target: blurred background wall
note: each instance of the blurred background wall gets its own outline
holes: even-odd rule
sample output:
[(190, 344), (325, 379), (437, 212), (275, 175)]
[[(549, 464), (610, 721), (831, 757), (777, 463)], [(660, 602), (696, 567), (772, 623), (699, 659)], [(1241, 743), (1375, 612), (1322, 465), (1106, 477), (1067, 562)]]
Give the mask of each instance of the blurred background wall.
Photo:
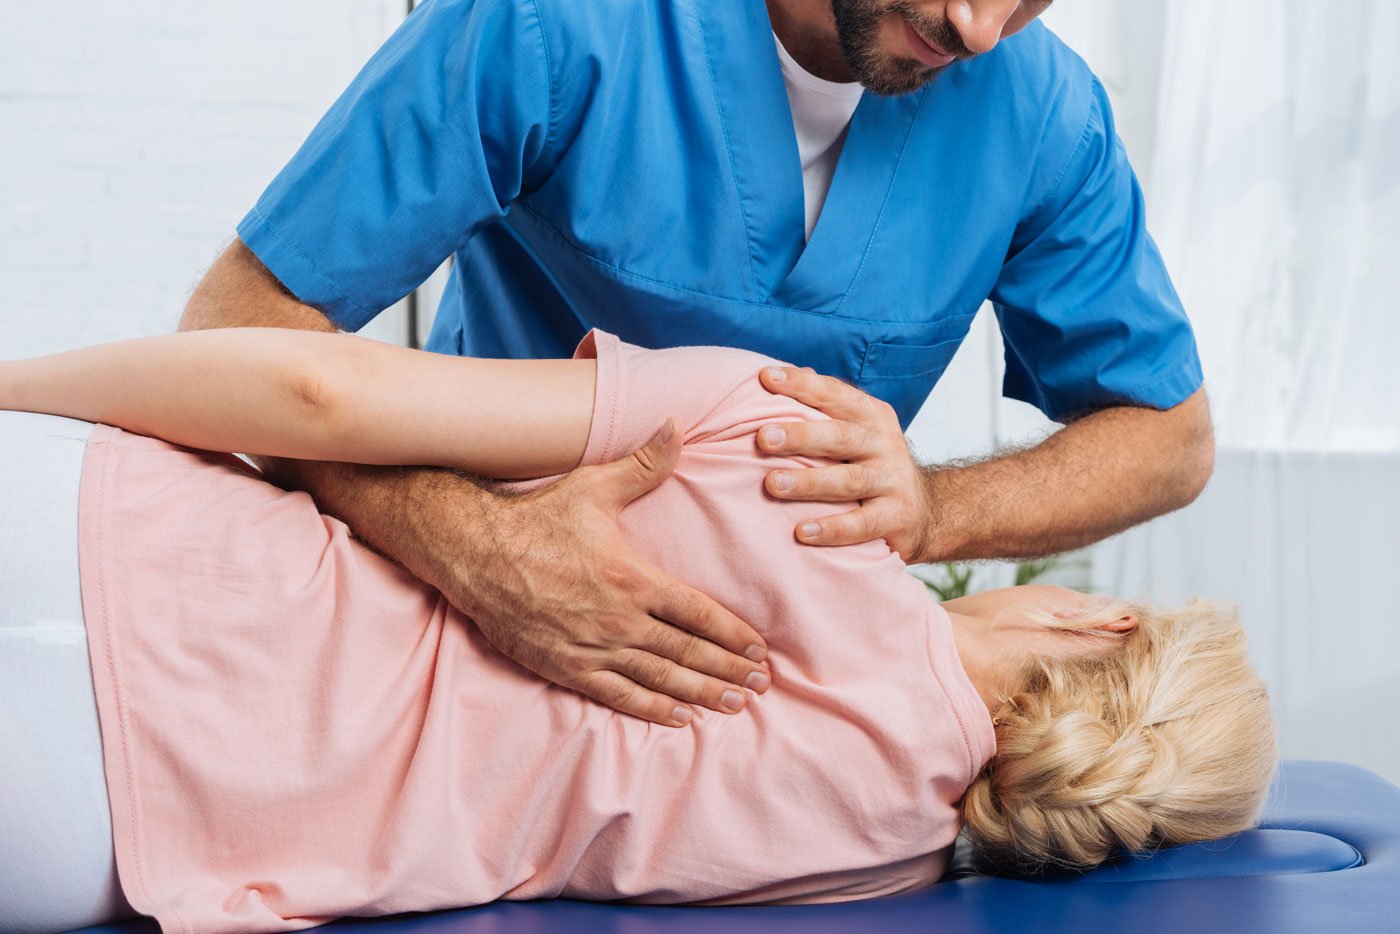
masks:
[[(357, 70), (404, 16), (403, 0), (212, 0), (196, 3), (78, 0), (54, 5), (0, 0), (0, 247), (0, 278), (7, 296), (0, 343), (5, 353), (38, 353), (93, 342), (172, 330), (192, 287), (230, 237), (234, 226)], [(374, 335), (397, 337), (404, 327), (398, 310), (375, 323)]]
[[(1391, 277), (1400, 261), (1400, 172), (1400, 58), (1384, 51), (1400, 30), (1400, 4), (1379, 0), (1175, 0), (1170, 5), (1061, 0), (1045, 21), (1087, 60), (1109, 88), (1123, 140), (1147, 192), (1149, 220), (1197, 330), (1218, 426), (1216, 477), (1198, 503), (1093, 548), (1074, 566), (1071, 583), (1167, 602), (1200, 594), (1238, 603), (1280, 717), (1284, 755), (1356, 761), (1400, 782), (1400, 731), (1391, 712), (1400, 682), (1400, 633), (1391, 581), (1400, 563), (1400, 371), (1388, 357), (1400, 343), (1399, 290)], [(231, 236), (234, 225), (349, 79), (405, 14), (402, 0), (255, 0), (176, 4), (154, 2), (34, 4), (0, 0), (0, 279), (6, 290), (0, 355), (26, 355), (173, 329), (191, 287)], [(909, 434), (922, 458), (936, 461), (1036, 439), (1054, 428), (1031, 408), (1000, 398), (1001, 346), (989, 313), (983, 315)], [(366, 330), (371, 337), (404, 342), (404, 309), (396, 306)], [(1009, 581), (1011, 569), (986, 564), (975, 571), (979, 588)], [(429, 281), (420, 330), (425, 336), (438, 286)]]

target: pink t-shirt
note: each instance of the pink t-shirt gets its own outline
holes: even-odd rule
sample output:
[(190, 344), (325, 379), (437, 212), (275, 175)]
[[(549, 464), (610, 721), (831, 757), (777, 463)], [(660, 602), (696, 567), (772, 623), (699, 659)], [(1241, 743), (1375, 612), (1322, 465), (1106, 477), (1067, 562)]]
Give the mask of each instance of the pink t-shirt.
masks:
[(900, 892), (938, 880), (957, 832), (956, 802), (995, 749), (991, 720), (957, 658), (948, 617), (882, 541), (832, 549), (800, 545), (791, 530), (802, 517), (849, 508), (775, 501), (761, 490), (766, 469), (815, 461), (767, 456), (755, 447), (755, 429), (771, 420), (825, 418), (821, 413), (763, 389), (756, 374), (770, 359), (747, 351), (708, 347), (644, 350), (595, 329), (575, 354), (598, 357), (598, 382), (585, 465), (610, 461), (642, 445), (668, 415), (676, 415), (686, 443), (674, 476), (621, 512), (621, 533), (639, 555), (725, 604), (768, 639), (773, 686), (736, 716), (698, 709), (689, 728), (653, 727), (548, 683), (498, 654), (444, 599), (356, 541), (342, 522), (319, 514), (308, 496), (267, 485), (238, 461), (99, 426), (89, 441), (80, 506), (81, 574), (121, 884), (134, 908), (156, 917), (165, 931), (295, 930), (335, 918), (555, 896), (674, 903), (835, 901)]

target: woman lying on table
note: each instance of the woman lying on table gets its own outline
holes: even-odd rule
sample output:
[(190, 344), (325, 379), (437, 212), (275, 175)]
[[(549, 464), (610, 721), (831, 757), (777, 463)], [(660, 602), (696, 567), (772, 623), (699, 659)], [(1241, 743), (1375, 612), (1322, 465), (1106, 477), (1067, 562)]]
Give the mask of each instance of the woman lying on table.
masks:
[[(1044, 586), (1007, 588), (938, 604), (883, 540), (827, 549), (801, 545), (791, 531), (806, 504), (767, 497), (760, 481), (773, 466), (822, 463), (760, 452), (754, 431), (775, 419), (825, 419), (820, 412), (763, 388), (756, 375), (772, 359), (725, 347), (644, 350), (595, 329), (570, 360), (490, 361), (424, 354), (345, 335), (243, 328), (148, 338), (0, 365), (0, 408), (50, 414), (0, 413), (0, 635), (0, 711), (8, 723), (0, 765), (0, 930), (55, 930), (135, 913), (155, 916), (164, 931), (291, 931), (345, 915), (373, 915), (555, 896), (661, 903), (820, 902), (904, 892), (939, 880), (961, 828), (991, 865), (1092, 867), (1114, 854), (1225, 836), (1255, 823), (1277, 760), (1268, 694), (1246, 659), (1244, 634), (1230, 613), (1199, 602), (1171, 612)], [(716, 705), (681, 709), (672, 727), (629, 717), (543, 680), (501, 656), (446, 599), (354, 539), (345, 526), (221, 450), (379, 464), (436, 464), (497, 478), (500, 492), (525, 497), (631, 454), (630, 469), (665, 480), (618, 509), (621, 534), (638, 555), (747, 620), (768, 645)], [(487, 386), (515, 401), (511, 431), (466, 404)]]

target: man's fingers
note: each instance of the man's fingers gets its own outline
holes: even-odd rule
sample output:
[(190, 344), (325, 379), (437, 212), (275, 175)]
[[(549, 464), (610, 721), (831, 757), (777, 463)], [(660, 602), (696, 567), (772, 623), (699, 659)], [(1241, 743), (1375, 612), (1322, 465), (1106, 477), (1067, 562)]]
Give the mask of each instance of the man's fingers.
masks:
[[(657, 572), (654, 592), (647, 610), (650, 614), (727, 651), (741, 660), (746, 659), (751, 663), (761, 662), (766, 656), (767, 649), (765, 641), (751, 626), (704, 594)], [(691, 668), (684, 658), (675, 659)]]
[(795, 535), (801, 541), (808, 544), (832, 546), (858, 543), (882, 537), (888, 532), (875, 509), (868, 507), (863, 507), (844, 513), (800, 522), (795, 529)]
[[(638, 649), (626, 649), (615, 654), (610, 661), (612, 669), (642, 686), (682, 702), (703, 706), (724, 713), (735, 713), (742, 709), (746, 700), (746, 693), (738, 684), (700, 674), (668, 658)], [(763, 687), (767, 687), (767, 674), (760, 672)]]
[(889, 473), (860, 465), (844, 464), (834, 466), (770, 470), (764, 481), (765, 490), (775, 498), (827, 502), (852, 502), (897, 492)]
[(689, 723), (694, 712), (687, 704), (642, 686), (624, 675), (610, 670), (597, 670), (591, 672), (574, 685), (579, 692), (613, 709), (664, 726), (681, 727)]
[(880, 440), (879, 432), (867, 423), (831, 419), (818, 421), (803, 421), (769, 424), (757, 432), (758, 447), (767, 454), (790, 454), (846, 460), (877, 453)]
[[(699, 677), (710, 679), (727, 687), (742, 686), (762, 694), (768, 689), (771, 677), (765, 664), (740, 657), (706, 640), (702, 639), (661, 620), (657, 619), (637, 646), (656, 658), (667, 660)], [(727, 707), (719, 696), (723, 690), (721, 686), (711, 697), (722, 701), (718, 704), (700, 701), (716, 709)], [(648, 684), (656, 679), (647, 679)]]
[(769, 391), (787, 396), (820, 410), (835, 419), (860, 420), (860, 416), (870, 416), (872, 397), (848, 383), (836, 378), (819, 374), (810, 368), (801, 368), (786, 366), (769, 366), (760, 370), (760, 382)]

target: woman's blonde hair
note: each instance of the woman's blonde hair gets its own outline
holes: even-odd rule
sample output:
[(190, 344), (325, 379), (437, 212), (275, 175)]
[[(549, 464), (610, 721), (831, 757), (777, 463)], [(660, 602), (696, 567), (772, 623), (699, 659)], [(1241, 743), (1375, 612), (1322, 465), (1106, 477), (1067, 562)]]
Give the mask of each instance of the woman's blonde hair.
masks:
[[(977, 862), (987, 868), (1032, 874), (1052, 867), (1087, 870), (1118, 853), (1213, 839), (1256, 826), (1278, 760), (1275, 727), (1266, 687), (1247, 661), (1245, 636), (1233, 609), (1198, 601), (1174, 613), (1117, 601), (1074, 619), (1031, 613), (1038, 621), (1076, 637), (1103, 641), (1103, 650), (1065, 657), (1030, 656), (1009, 682), (1011, 689), (993, 720), (998, 751), (968, 789), (960, 806)], [(1130, 613), (1138, 617), (1136, 629), (1121, 633), (1105, 632), (1097, 627)]]

